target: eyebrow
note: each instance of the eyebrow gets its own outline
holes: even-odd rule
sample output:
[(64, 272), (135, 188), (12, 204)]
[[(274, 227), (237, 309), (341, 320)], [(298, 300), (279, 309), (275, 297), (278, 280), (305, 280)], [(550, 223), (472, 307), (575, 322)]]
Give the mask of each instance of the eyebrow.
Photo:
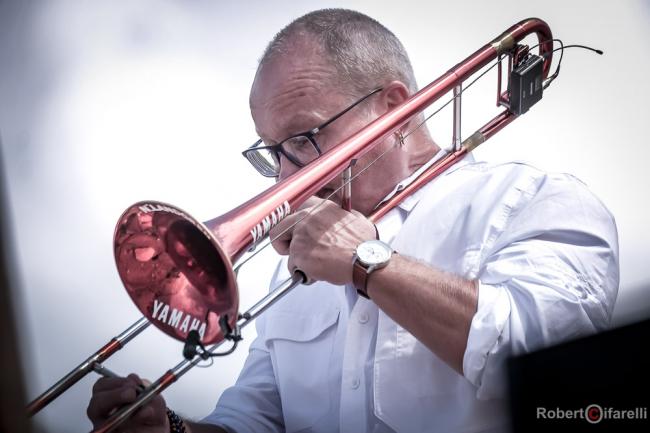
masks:
[[(286, 131), (290, 131), (286, 135), (278, 139), (279, 141), (272, 139), (266, 140), (270, 142), (277, 143), (282, 140), (284, 140), (297, 134), (305, 133), (320, 125), (327, 120), (323, 117), (314, 115), (312, 111), (311, 115), (304, 112), (301, 112), (292, 117), (286, 126)], [(259, 136), (264, 139), (265, 135), (256, 130)]]
[(311, 114), (300, 113), (292, 117), (292, 118), (286, 126), (287, 131), (291, 131), (291, 135), (309, 131), (319, 125), (326, 120), (324, 117)]

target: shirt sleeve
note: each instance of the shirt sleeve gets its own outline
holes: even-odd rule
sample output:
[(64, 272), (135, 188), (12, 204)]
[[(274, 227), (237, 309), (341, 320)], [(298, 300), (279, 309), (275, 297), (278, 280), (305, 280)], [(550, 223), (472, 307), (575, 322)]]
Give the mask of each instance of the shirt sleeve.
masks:
[(257, 337), (251, 344), (248, 356), (235, 385), (225, 390), (221, 396), (213, 412), (204, 418), (201, 422), (220, 426), (230, 432), (244, 433), (251, 432), (284, 432), (284, 425), (280, 398), (271, 361), (270, 355), (265, 343), (265, 319), (262, 315), (256, 321)]
[(521, 206), (510, 208), (511, 214), (509, 221), (495, 243), (484, 252), (479, 273), (478, 307), (471, 323), (463, 365), (465, 377), (477, 387), (477, 398), (482, 399), (502, 397), (505, 393), (505, 361), (509, 356), (531, 351), (567, 340), (604, 330), (608, 327), (617, 293), (619, 280), (618, 245), (615, 221), (609, 212), (588, 190), (580, 181), (567, 175), (546, 178), (537, 184), (534, 191), (522, 191)]

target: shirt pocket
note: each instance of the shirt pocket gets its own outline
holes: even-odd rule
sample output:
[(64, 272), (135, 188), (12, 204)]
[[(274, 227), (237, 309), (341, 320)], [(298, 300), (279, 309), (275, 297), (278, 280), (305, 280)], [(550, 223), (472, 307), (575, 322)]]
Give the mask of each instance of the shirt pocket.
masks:
[(335, 374), (331, 362), (339, 313), (338, 309), (307, 315), (303, 315), (286, 312), (275, 312), (266, 318), (266, 344), (270, 352), (276, 381), (281, 400), (286, 432), (293, 432), (314, 426), (319, 420), (328, 415), (332, 406), (331, 397), (331, 388), (335, 382)]

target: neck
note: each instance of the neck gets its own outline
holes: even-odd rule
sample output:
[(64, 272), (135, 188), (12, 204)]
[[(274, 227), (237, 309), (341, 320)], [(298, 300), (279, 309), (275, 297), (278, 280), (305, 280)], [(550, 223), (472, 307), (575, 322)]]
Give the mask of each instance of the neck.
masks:
[(408, 171), (410, 175), (430, 160), (439, 152), (440, 148), (428, 134), (424, 136), (419, 136), (414, 139), (413, 146), (409, 153), (410, 157), (408, 163)]

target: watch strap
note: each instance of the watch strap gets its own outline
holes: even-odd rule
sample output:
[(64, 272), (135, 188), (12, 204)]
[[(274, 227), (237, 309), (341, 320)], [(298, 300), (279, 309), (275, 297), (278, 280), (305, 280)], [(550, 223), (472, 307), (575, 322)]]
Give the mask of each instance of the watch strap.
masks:
[(367, 299), (371, 299), (370, 298), (367, 293), (367, 282), (369, 274), (368, 269), (360, 263), (356, 256), (353, 266), (353, 276), (352, 280), (353, 284), (359, 295)]
[[(355, 254), (353, 265), (353, 277), (352, 282), (359, 295), (367, 299), (370, 299), (367, 292), (367, 282), (370, 272), (368, 268), (361, 264)], [(379, 240), (380, 238), (379, 232), (376, 224), (373, 224), (376, 234), (376, 240)]]

